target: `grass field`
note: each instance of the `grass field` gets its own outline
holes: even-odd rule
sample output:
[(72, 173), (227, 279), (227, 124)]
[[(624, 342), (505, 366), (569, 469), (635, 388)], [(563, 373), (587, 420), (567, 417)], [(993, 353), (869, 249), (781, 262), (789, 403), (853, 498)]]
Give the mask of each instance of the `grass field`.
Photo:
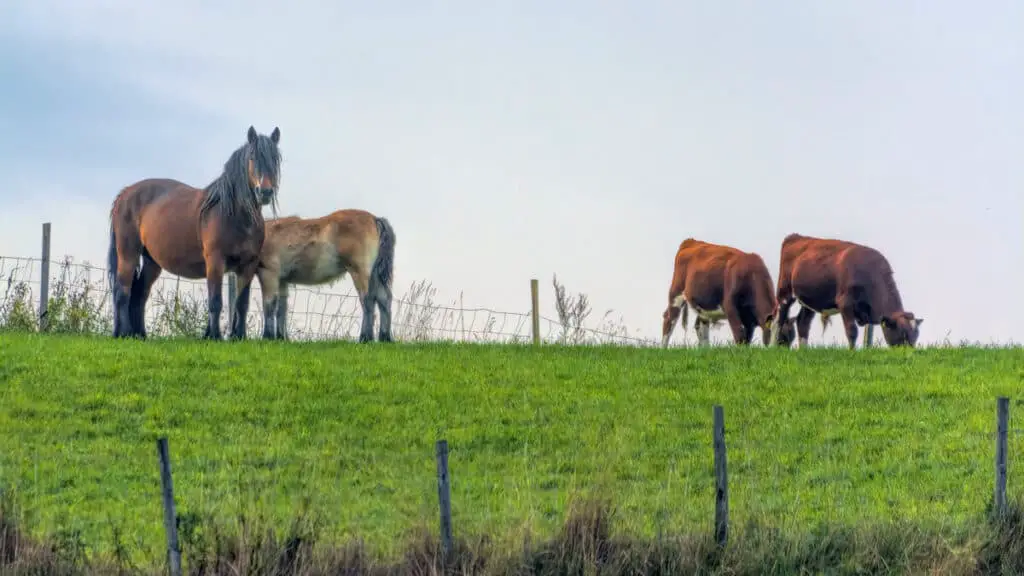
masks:
[[(526, 531), (548, 535), (562, 525), (568, 500), (576, 495), (603, 494), (618, 508), (617, 529), (639, 536), (710, 530), (713, 515), (712, 404), (725, 406), (732, 519), (735, 526), (756, 520), (796, 534), (823, 525), (857, 527), (903, 520), (956, 533), (978, 523), (992, 494), (995, 397), (1011, 396), (1010, 469), (1024, 458), (1024, 436), (1019, 432), (1024, 396), (1024, 349), (810, 350), (744, 349), (677, 350), (425, 344), (362, 346), (350, 343), (208, 343), (192, 341), (116, 342), (102, 338), (0, 334), (0, 486), (14, 495), (25, 523), (38, 533), (81, 539), (85, 545), (109, 554), (117, 538), (141, 561), (161, 562), (163, 537), (155, 438), (169, 437), (178, 508), (186, 534), (195, 519), (216, 519), (230, 525), (240, 512), (261, 511), (272, 524), (285, 529), (304, 504), (324, 520), (323, 537), (340, 542), (358, 536), (383, 555), (394, 555), (410, 528), (437, 526), (434, 440), (446, 437), (451, 448), (453, 523), (457, 534), (491, 534), (511, 541)], [(1022, 491), (1020, 481), (1011, 476), (1011, 493)]]

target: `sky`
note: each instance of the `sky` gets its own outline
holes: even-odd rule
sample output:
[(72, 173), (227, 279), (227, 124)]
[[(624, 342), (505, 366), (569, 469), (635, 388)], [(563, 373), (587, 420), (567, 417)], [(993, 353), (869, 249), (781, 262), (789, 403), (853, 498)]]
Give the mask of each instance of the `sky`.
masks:
[[(280, 212), (314, 217), (342, 208), (362, 208), (389, 218), (396, 231), (396, 292), (423, 278), (437, 287), (436, 300), (519, 312), (529, 310), (529, 279), (540, 279), (542, 313), (554, 317), (552, 277), (589, 297), (597, 317), (610, 308), (639, 336), (659, 337), (676, 249), (687, 236), (759, 253), (776, 279), (781, 239), (790, 232), (855, 240), (881, 250), (892, 264), (906, 308), (923, 318), (921, 341), (1022, 342), (1024, 310), (1014, 306), (1024, 282), (1024, 73), (1024, 3), (1014, 0), (980, 2), (848, 0), (565, 2), (377, 1), (293, 0), (287, 9), (271, 0), (143, 2), (124, 0), (9, 0), (0, 11), (0, 174), (0, 256), (37, 256), (41, 223), (52, 222), (52, 254), (102, 264), (107, 242), (109, 205), (120, 188), (145, 177), (172, 177), (202, 187), (214, 179), (251, 124), (265, 135), (280, 126), (283, 158)], [(835, 326), (825, 337), (842, 337)]]

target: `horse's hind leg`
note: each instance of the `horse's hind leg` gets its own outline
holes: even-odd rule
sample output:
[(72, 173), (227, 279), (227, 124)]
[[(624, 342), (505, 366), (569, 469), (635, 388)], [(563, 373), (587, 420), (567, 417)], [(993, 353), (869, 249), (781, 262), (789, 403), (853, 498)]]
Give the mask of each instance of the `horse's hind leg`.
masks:
[(163, 270), (148, 254), (143, 253), (141, 270), (138, 276), (134, 281), (131, 288), (129, 306), (129, 314), (132, 332), (143, 339), (147, 337), (145, 326), (145, 311), (146, 303), (150, 295), (151, 289)]
[(353, 268), (350, 272), (351, 278), (359, 296), (362, 307), (362, 321), (359, 339), (361, 343), (369, 342), (373, 340), (373, 328), (375, 317), (375, 296), (370, 291), (370, 273), (360, 268)]
[(378, 280), (374, 274), (369, 281), (369, 297), (375, 302), (380, 313), (380, 319), (378, 337), (379, 342), (392, 342), (391, 320), (392, 292), (390, 288)]
[(135, 332), (131, 316), (131, 298), (140, 256), (138, 244), (120, 237), (117, 243), (117, 261), (116, 280), (113, 285), (114, 328), (113, 337), (118, 338), (134, 337)]
[(391, 317), (392, 295), (391, 290), (379, 287), (374, 292), (377, 305), (380, 312), (380, 322), (379, 327), (378, 340), (382, 342), (393, 342), (391, 327)]

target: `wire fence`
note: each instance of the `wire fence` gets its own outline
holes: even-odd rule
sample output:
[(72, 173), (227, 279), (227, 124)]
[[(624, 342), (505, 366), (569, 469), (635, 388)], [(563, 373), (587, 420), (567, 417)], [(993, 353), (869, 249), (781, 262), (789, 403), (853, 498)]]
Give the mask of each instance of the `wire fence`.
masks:
[[(403, 341), (456, 341), (524, 343), (532, 340), (532, 311), (518, 312), (440, 304), (435, 301), (436, 291), (426, 280), (413, 283), (404, 295), (393, 300), (392, 326), (395, 339)], [(113, 323), (111, 292), (105, 269), (66, 256), (62, 261), (50, 260), (46, 320), (48, 330), (55, 332), (110, 333)], [(355, 340), (362, 321), (362, 307), (347, 275), (332, 286), (289, 286), (287, 327), (289, 339), (305, 341), (326, 340)], [(159, 337), (199, 336), (206, 327), (206, 281), (183, 278), (164, 272), (154, 285), (146, 309), (147, 333)], [(0, 327), (38, 329), (40, 309), (42, 259), (0, 256)], [(630, 335), (623, 323), (605, 319), (597, 326), (585, 326), (576, 319), (555, 319), (539, 316), (540, 339), (547, 343), (612, 344), (635, 346), (654, 346), (657, 340)], [(263, 329), (262, 295), (258, 281), (253, 281), (246, 323), (249, 337), (259, 336)], [(221, 321), (222, 332), (227, 333), (229, 325), (229, 306), (225, 305)], [(224, 294), (227, 302), (229, 282), (225, 279)], [(339, 285), (348, 285), (348, 290), (336, 290)]]
[[(673, 443), (649, 442), (643, 419), (616, 422), (600, 434), (537, 434), (491, 443), (457, 429), (447, 429), (451, 519), (456, 535), (507, 533), (522, 525), (552, 531), (564, 518), (572, 499), (602, 488), (633, 531), (671, 534), (710, 526), (717, 498), (727, 498), (729, 523), (737, 527), (762, 520), (777, 529), (879, 522), (899, 517), (948, 528), (967, 526), (984, 513), (993, 496), (993, 458), (998, 431), (991, 412), (974, 403), (951, 425), (912, 426), (912, 414), (870, 416), (844, 411), (827, 418), (766, 418), (756, 404), (732, 403), (726, 412), (723, 449), (728, 451), (726, 490), (717, 490), (710, 414), (651, 407), (665, 419), (675, 416)], [(170, 449), (180, 529), (208, 519), (227, 521), (258, 509), (279, 526), (287, 525), (304, 506), (328, 517), (333, 533), (365, 536), (383, 546), (404, 529), (438, 518), (438, 478), (428, 437), (412, 440), (382, 439), (380, 424), (340, 436), (327, 425), (293, 437), (290, 431), (244, 434), (208, 441), (207, 431), (171, 429)], [(0, 456), (0, 485), (20, 494), (23, 513), (30, 519), (45, 519), (52, 508), (76, 508), (66, 528), (79, 530), (96, 544), (107, 537), (107, 523), (120, 524), (128, 533), (146, 533), (144, 557), (159, 555), (160, 469), (152, 443), (121, 439), (115, 447), (95, 438), (62, 444), (29, 432)], [(1024, 431), (1011, 419), (1003, 459), (1012, 466), (1024, 455)], [(1007, 489), (1014, 502), (1021, 494), (1019, 481)], [(562, 429), (583, 432), (587, 425)]]

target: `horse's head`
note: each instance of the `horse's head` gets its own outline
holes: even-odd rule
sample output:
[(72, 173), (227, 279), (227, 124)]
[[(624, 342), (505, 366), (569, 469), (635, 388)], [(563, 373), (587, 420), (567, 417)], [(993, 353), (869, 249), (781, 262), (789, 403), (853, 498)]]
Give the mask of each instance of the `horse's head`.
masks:
[(280, 171), (281, 157), (278, 147), (280, 136), (280, 129), (276, 126), (269, 137), (257, 133), (254, 127), (250, 126), (247, 133), (248, 145), (248, 152), (247, 173), (249, 185), (256, 199), (262, 207), (270, 204), (276, 216), (276, 198), (280, 180)]

